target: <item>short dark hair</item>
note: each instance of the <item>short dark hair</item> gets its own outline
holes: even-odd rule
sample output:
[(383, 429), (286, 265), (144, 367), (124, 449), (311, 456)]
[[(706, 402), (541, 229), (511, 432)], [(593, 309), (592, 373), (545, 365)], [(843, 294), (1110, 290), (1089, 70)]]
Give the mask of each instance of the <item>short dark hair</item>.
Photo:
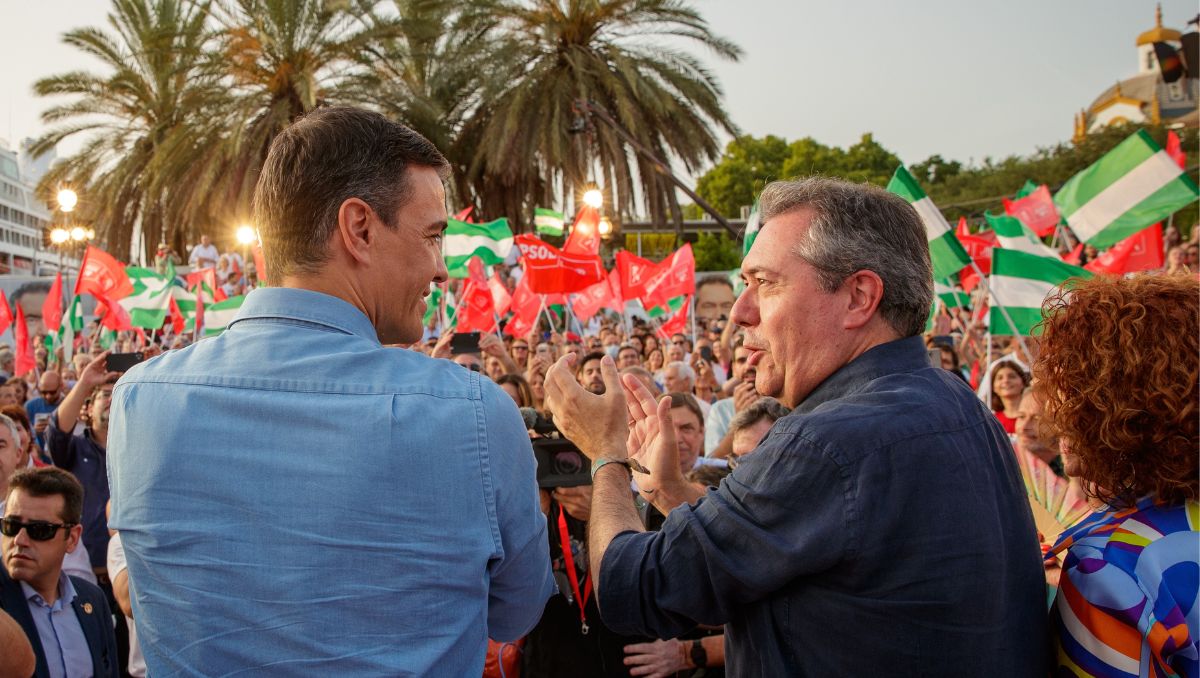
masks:
[(770, 397), (762, 397), (744, 410), (738, 413), (732, 418), (728, 427), (728, 434), (733, 435), (743, 429), (749, 428), (762, 420), (767, 420), (773, 423), (786, 416), (791, 411), (774, 398)]
[(579, 362), (576, 371), (577, 376), (580, 372), (581, 373), (587, 363), (594, 360), (598, 361), (603, 359), (606, 354), (601, 351), (593, 351), (584, 355), (583, 357)]
[(703, 277), (696, 281), (695, 290), (697, 294), (701, 288), (715, 284), (727, 287), (733, 292), (735, 289), (733, 283), (726, 275), (709, 275)]
[(16, 472), (10, 477), (6, 497), (13, 491), (19, 489), (33, 497), (45, 497), (60, 495), (65, 499), (60, 517), (64, 523), (77, 524), (81, 522), (84, 489), (74, 475), (58, 467), (48, 466), (36, 468), (25, 468)]
[(272, 277), (298, 272), (313, 273), (327, 258), (326, 244), (336, 229), (338, 211), (345, 200), (356, 196), (366, 202), (389, 227), (395, 228), (394, 217), (409, 192), (405, 171), (413, 165), (435, 168), (444, 180), (449, 174), (449, 164), (437, 148), (420, 134), (379, 114), (354, 107), (321, 107), (298, 119), (274, 138), (259, 177), (253, 200), (254, 218), (262, 238), (264, 255)]

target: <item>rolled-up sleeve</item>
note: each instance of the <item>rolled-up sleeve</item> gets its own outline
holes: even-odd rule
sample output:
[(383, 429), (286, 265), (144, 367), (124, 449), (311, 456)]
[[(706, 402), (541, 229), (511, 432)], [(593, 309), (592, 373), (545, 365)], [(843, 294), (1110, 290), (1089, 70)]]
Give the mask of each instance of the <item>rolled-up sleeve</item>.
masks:
[(660, 532), (622, 533), (611, 542), (601, 562), (598, 602), (604, 622), (617, 633), (674, 638), (699, 624), (718, 625), (728, 622), (733, 608), (760, 600), (801, 576), (828, 570), (846, 556), (854, 541), (853, 486), (844, 470), (827, 453), (792, 433), (772, 433), (735, 471), (697, 503), (672, 510)]
[(521, 418), (511, 399), (491, 383), (484, 385), (484, 410), (488, 434), (487, 445), (502, 555), (489, 565), (490, 585), (488, 612), (488, 637), (498, 641), (512, 641), (526, 634), (539, 620), (549, 598), (555, 590), (549, 555), (545, 516), (541, 513), (532, 448)]

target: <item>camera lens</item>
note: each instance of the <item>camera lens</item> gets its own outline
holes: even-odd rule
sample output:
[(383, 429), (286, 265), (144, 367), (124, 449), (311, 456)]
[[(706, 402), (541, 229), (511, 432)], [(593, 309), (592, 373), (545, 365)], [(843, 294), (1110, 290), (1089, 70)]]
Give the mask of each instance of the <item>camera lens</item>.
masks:
[(573, 451), (562, 451), (554, 454), (552, 465), (555, 474), (564, 475), (574, 474), (580, 472), (583, 468), (583, 460), (580, 453)]

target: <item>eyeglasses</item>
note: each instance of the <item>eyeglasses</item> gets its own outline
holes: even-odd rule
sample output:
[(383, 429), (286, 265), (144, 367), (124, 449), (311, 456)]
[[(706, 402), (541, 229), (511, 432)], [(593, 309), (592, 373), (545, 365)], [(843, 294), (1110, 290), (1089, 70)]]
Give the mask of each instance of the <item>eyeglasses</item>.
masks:
[(529, 347), (525, 345), (513, 345), (511, 350), (518, 351), (528, 351)]
[(70, 529), (76, 523), (53, 523), (42, 521), (23, 522), (14, 518), (7, 517), (0, 520), (0, 533), (7, 537), (16, 537), (22, 529), (25, 529), (29, 538), (35, 541), (47, 541), (54, 537), (60, 527)]
[(478, 364), (470, 364), (465, 366), (468, 370), (476, 372), (482, 372), (482, 367)]

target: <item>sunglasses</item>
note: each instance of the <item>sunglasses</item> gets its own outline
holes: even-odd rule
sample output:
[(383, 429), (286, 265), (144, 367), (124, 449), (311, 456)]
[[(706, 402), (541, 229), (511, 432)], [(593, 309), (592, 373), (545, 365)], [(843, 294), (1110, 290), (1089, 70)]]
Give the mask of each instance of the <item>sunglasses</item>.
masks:
[(482, 372), (482, 367), (478, 364), (471, 364), (464, 366), (469, 370), (475, 372)]
[(42, 521), (23, 522), (14, 518), (7, 517), (0, 520), (0, 533), (7, 537), (16, 537), (22, 529), (25, 529), (29, 538), (35, 541), (47, 541), (54, 537), (59, 528), (73, 528), (76, 523), (53, 523)]

